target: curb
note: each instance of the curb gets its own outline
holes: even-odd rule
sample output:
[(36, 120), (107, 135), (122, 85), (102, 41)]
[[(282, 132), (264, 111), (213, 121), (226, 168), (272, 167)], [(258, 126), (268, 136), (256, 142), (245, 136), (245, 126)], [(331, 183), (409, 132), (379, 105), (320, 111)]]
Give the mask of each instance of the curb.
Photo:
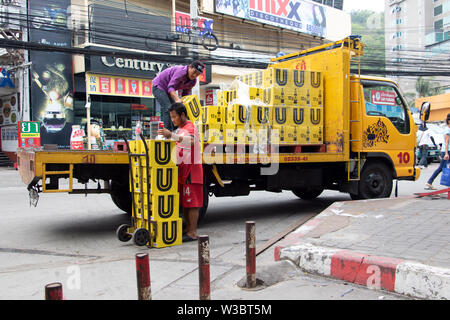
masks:
[(401, 259), (382, 257), (341, 249), (315, 246), (309, 243), (305, 243), (278, 249), (275, 260), (291, 260), (295, 265), (308, 272), (338, 279), (375, 289), (388, 291), (423, 299), (450, 299), (450, 269), (434, 267), (411, 261), (406, 261)]
[[(340, 209), (345, 202), (335, 202), (315, 217), (281, 240), (274, 249), (274, 261), (285, 260), (291, 260), (295, 265), (308, 272), (338, 279), (375, 289), (380, 289), (422, 299), (439, 299), (450, 300), (450, 269), (426, 265), (418, 262), (394, 258), (377, 256), (338, 248), (324, 247), (314, 245), (307, 241), (308, 237), (313, 238), (329, 231), (318, 231), (326, 224), (326, 220), (331, 211)], [(378, 204), (372, 200), (360, 200), (365, 203), (369, 201)]]

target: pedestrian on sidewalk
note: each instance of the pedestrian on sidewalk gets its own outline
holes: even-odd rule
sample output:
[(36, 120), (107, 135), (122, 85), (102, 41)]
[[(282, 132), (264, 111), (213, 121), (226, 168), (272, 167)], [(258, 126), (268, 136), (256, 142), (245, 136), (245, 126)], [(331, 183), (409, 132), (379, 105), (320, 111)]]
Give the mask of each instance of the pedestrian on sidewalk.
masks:
[(422, 123), (419, 128), (417, 134), (417, 144), (419, 147), (420, 153), (421, 153), (419, 165), (422, 168), (427, 168), (428, 164), (428, 153), (429, 145), (433, 144), (436, 148), (437, 146), (433, 137), (430, 133), (430, 130), (427, 128), (426, 123)]
[(158, 134), (170, 139), (177, 141), (178, 184), (179, 184), (180, 203), (183, 209), (183, 214), (186, 224), (186, 234), (183, 235), (183, 242), (197, 240), (197, 225), (199, 213), (199, 209), (203, 206), (203, 171), (199, 137), (197, 129), (192, 122), (188, 120), (186, 108), (183, 103), (175, 103), (169, 107), (170, 118), (177, 129), (173, 133), (166, 128), (158, 130)]
[(432, 184), (435, 179), (442, 171), (442, 170), (449, 159), (450, 145), (449, 141), (450, 139), (450, 112), (447, 116), (446, 121), (446, 125), (447, 125), (444, 132), (444, 142), (442, 146), (441, 153), (441, 159), (439, 167), (436, 169), (426, 184), (426, 188), (424, 189), (429, 189), (433, 190), (437, 189), (433, 187)]
[(160, 73), (153, 81), (152, 91), (156, 101), (157, 111), (159, 107), (161, 114), (161, 118), (164, 123), (164, 127), (172, 131), (174, 128), (168, 110), (171, 105), (175, 102), (182, 102), (181, 98), (178, 96), (177, 91), (182, 89), (182, 96), (190, 95), (192, 89), (195, 85), (198, 77), (203, 73), (205, 66), (202, 62), (195, 60), (190, 65), (182, 66), (176, 66), (166, 69)]

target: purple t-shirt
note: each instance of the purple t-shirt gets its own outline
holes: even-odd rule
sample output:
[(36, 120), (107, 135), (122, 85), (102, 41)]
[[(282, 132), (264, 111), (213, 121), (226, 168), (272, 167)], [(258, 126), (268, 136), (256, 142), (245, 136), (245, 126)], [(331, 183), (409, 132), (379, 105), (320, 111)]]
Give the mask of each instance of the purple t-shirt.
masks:
[(168, 68), (163, 71), (153, 80), (152, 84), (162, 90), (168, 93), (174, 91), (183, 90), (182, 95), (183, 96), (190, 94), (191, 90), (196, 84), (196, 79), (190, 80), (188, 76), (188, 66), (173, 66), (175, 67)]

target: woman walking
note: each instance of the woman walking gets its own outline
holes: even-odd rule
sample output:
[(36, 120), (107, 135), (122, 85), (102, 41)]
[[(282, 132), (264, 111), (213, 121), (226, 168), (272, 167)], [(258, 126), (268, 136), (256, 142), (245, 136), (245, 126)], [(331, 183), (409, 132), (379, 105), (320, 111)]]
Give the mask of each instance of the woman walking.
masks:
[(450, 139), (450, 114), (448, 114), (446, 120), (446, 125), (447, 125), (444, 132), (444, 142), (442, 146), (441, 153), (441, 159), (439, 167), (436, 169), (426, 184), (426, 189), (436, 190), (436, 188), (434, 188), (432, 184), (435, 179), (442, 171), (442, 170), (449, 159), (450, 145), (449, 141)]

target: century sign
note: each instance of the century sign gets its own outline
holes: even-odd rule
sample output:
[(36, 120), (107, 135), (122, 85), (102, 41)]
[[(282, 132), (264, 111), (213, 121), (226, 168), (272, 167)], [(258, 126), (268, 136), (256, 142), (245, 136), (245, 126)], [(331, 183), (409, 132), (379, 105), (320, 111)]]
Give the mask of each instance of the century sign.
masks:
[(86, 70), (92, 73), (135, 77), (152, 79), (161, 71), (172, 65), (170, 64), (162, 62), (157, 62), (145, 60), (122, 57), (101, 56), (86, 56), (85, 60)]
[(158, 73), (168, 64), (162, 63), (152, 62), (144, 60), (133, 59), (121, 58), (115, 58), (103, 56), (101, 58), (102, 63), (106, 66), (111, 67), (124, 68), (137, 70), (150, 71)]

